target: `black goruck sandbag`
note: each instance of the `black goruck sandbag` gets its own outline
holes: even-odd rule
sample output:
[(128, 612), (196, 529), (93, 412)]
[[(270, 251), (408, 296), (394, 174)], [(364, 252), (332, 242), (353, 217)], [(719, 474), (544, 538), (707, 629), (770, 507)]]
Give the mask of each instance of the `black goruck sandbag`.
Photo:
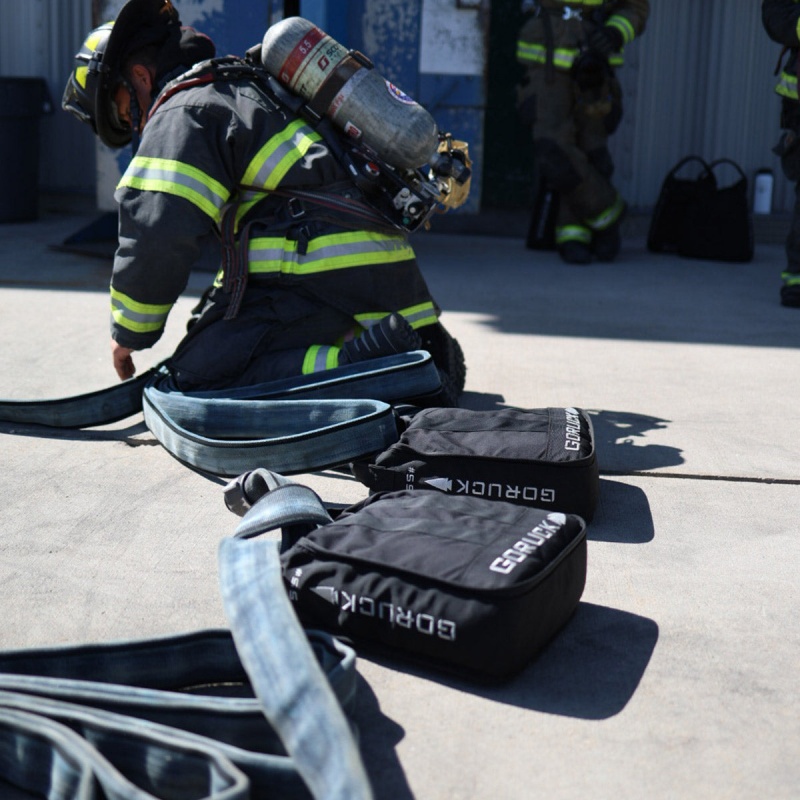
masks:
[(400, 439), (371, 461), (361, 461), (352, 465), (354, 476), (373, 492), (424, 489), (455, 495), (471, 496), (579, 515), (588, 523), (593, 517), (599, 494), (599, 470), (595, 452), (593, 428), (589, 416), (582, 409), (550, 407), (530, 410), (510, 408), (494, 411), (476, 411), (455, 408), (428, 408), (402, 419)]
[(579, 516), (466, 496), (439, 495), (431, 492), (405, 491), (375, 494), (344, 511), (331, 522), (299, 533), (280, 555), (286, 589), (303, 624), (353, 639), (356, 644), (481, 680), (504, 680), (525, 667), (566, 623), (579, 603), (586, 580), (586, 525)]

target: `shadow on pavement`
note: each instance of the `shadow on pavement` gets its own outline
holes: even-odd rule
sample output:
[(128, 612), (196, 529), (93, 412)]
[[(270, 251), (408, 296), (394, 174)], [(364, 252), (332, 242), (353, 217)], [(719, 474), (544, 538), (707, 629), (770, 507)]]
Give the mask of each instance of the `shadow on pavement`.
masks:
[(620, 482), (601, 479), (598, 506), (592, 521), (588, 526), (587, 537), (589, 541), (600, 541), (619, 544), (644, 544), (654, 539), (654, 524), (648, 499), (644, 491), (640, 488)]
[(535, 662), (507, 686), (479, 693), (490, 699), (541, 712), (585, 719), (600, 720), (619, 714), (633, 696), (647, 667), (658, 639), (658, 625), (649, 618), (612, 608), (581, 602), (572, 619)]
[(581, 601), (569, 622), (534, 661), (511, 681), (497, 685), (465, 680), (400, 659), (391, 659), (371, 651), (360, 656), (391, 668), (493, 701), (532, 711), (591, 720), (603, 720), (620, 713), (634, 695), (652, 656), (658, 639), (659, 629), (655, 621), (633, 613)]
[(369, 684), (359, 674), (358, 679), (357, 707), (353, 716), (358, 727), (360, 749), (365, 767), (376, 797), (390, 797), (394, 800), (413, 800), (414, 796), (410, 789), (406, 777), (396, 753), (396, 747), (405, 735), (404, 729), (388, 717), (381, 711), (378, 699)]
[(610, 471), (619, 472), (646, 471), (663, 467), (674, 466), (684, 463), (681, 450), (670, 446), (651, 444), (635, 444), (636, 438), (644, 438), (647, 432), (665, 429), (671, 421), (630, 412), (587, 410), (592, 421), (595, 437), (595, 447), (601, 473)]

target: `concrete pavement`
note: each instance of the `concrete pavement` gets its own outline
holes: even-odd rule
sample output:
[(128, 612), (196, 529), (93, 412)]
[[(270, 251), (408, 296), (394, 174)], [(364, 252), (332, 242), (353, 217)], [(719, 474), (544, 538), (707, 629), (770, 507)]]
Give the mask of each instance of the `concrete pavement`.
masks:
[[(640, 239), (629, 241), (616, 264), (566, 267), (553, 254), (526, 252), (520, 239), (431, 233), (415, 236), (418, 256), (450, 330), (462, 342), (469, 368), (464, 406), (480, 409), (574, 405), (592, 412), (601, 472), (600, 506), (590, 529), (587, 586), (575, 617), (539, 659), (511, 683), (496, 687), (479, 686), (360, 656), (360, 726), (364, 759), (379, 798), (430, 800), (757, 798), (800, 797), (800, 579), (800, 419), (800, 312), (778, 305), (781, 245), (760, 244), (750, 265), (703, 262), (649, 254)], [(132, 638), (226, 625), (217, 587), (216, 546), (237, 524), (223, 504), (220, 483), (184, 467), (159, 446), (138, 416), (104, 428), (63, 432), (0, 424), (0, 531), (0, 644), (5, 648)], [(109, 262), (50, 249), (92, 219), (93, 212), (62, 202), (47, 206), (37, 223), (0, 225), (0, 398), (51, 398), (97, 389), (113, 383), (107, 332)], [(189, 309), (210, 276), (200, 273), (171, 315), (166, 336), (153, 351), (139, 354), (139, 371), (163, 359), (179, 339)], [(365, 487), (344, 475), (329, 473), (297, 476), (330, 502), (350, 504), (366, 496)]]

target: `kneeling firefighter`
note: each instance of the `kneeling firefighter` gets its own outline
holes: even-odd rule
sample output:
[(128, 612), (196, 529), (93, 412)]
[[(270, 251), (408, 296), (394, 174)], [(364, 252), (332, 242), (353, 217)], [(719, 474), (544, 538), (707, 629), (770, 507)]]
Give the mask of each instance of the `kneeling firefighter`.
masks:
[[(382, 154), (375, 151), (382, 143), (350, 117), (346, 134), (333, 126), (329, 116), (357, 93), (347, 81), (373, 66), (361, 55), (347, 51), (304, 19), (288, 18), (282, 36), (269, 41), (286, 49), (274, 75), (269, 74), (267, 54), (258, 45), (243, 58), (215, 58), (213, 41), (182, 24), (171, 0), (128, 0), (115, 21), (92, 31), (78, 54), (64, 93), (63, 107), (91, 126), (106, 145), (117, 148), (133, 141), (134, 155), (118, 186), (119, 236), (111, 283), (111, 326), (113, 363), (121, 380), (134, 375), (133, 352), (152, 346), (161, 336), (170, 310), (186, 286), (190, 271), (211, 249), (221, 254), (221, 270), (192, 314), (187, 333), (167, 364), (178, 390), (228, 388), (299, 375), (407, 350), (428, 349), (442, 376), (441, 404), (455, 405), (464, 385), (465, 367), (461, 349), (439, 322), (440, 309), (430, 294), (406, 235), (448, 204), (455, 166), (460, 167), (459, 195), (468, 183), (467, 156), (439, 133), (427, 112), (381, 78), (382, 101), (400, 120), (418, 119), (410, 147), (400, 148), (405, 126), (393, 132), (380, 111), (382, 125), (393, 137)], [(306, 99), (283, 85), (302, 61), (304, 75), (329, 69)], [(387, 164), (393, 154), (416, 163)], [(317, 53), (314, 64), (303, 63), (308, 52)], [(439, 175), (432, 164), (444, 164)]]
[(541, 182), (559, 196), (555, 241), (562, 259), (569, 263), (589, 264), (594, 256), (601, 261), (613, 261), (621, 247), (620, 224), (627, 206), (611, 182), (614, 166), (607, 144), (609, 136), (616, 130), (622, 115), (621, 90), (614, 70), (623, 64), (623, 48), (643, 33), (649, 14), (649, 0), (526, 0), (523, 5), (526, 16), (517, 40), (517, 60), (526, 70), (518, 91), (518, 112), (523, 123), (532, 125), (535, 157)]

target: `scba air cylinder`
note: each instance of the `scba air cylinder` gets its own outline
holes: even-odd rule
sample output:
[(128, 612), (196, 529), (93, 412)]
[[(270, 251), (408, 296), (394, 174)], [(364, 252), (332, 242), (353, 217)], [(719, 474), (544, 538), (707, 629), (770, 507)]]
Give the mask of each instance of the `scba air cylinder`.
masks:
[(438, 144), (438, 131), (434, 119), (425, 109), (380, 75), (362, 55), (349, 51), (310, 22), (300, 17), (290, 17), (270, 27), (266, 32), (262, 44), (262, 62), (265, 69), (291, 91), (303, 98), (316, 114), (329, 117), (334, 124), (355, 140), (365, 143), (380, 159), (397, 168), (415, 169), (427, 163), (436, 151)]

